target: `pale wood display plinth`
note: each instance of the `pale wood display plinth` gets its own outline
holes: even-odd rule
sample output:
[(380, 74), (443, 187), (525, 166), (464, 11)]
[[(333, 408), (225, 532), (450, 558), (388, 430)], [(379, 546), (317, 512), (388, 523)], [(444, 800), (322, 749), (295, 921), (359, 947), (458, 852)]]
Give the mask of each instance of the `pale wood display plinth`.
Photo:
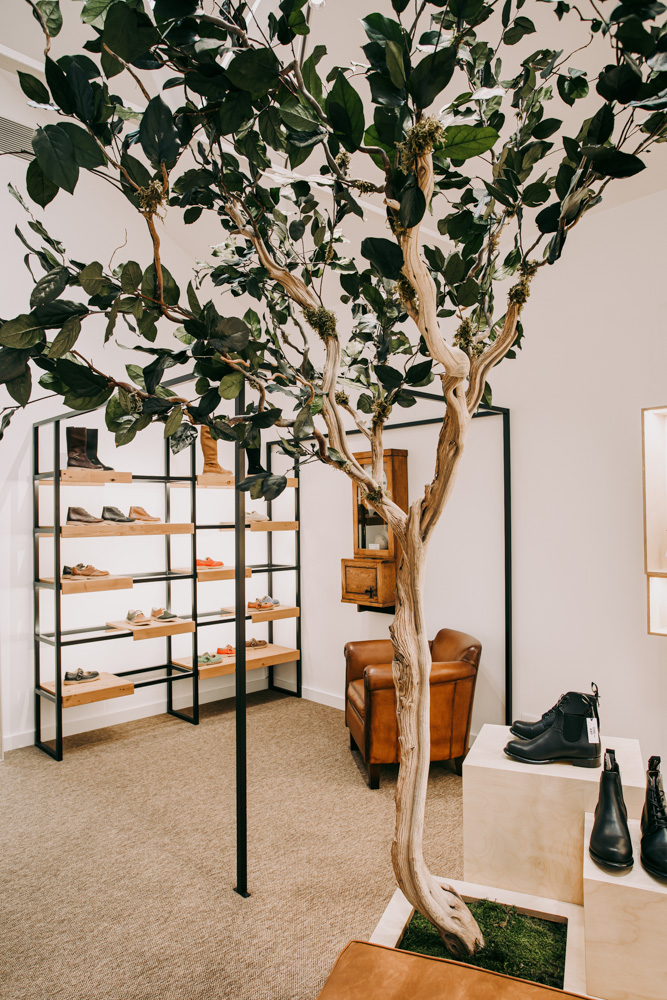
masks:
[[(106, 672), (100, 672), (99, 680), (87, 681), (70, 684), (63, 683), (61, 689), (62, 707), (71, 707), (134, 694), (134, 683), (128, 680)], [(40, 683), (41, 688), (55, 695), (55, 681), (49, 680)]]
[(667, 883), (653, 878), (640, 864), (640, 823), (636, 820), (628, 821), (633, 844), (634, 866), (627, 872), (615, 872), (603, 869), (590, 858), (588, 847), (594, 817), (590, 813), (585, 816), (583, 876), (586, 953), (586, 980), (588, 993), (606, 1000), (664, 1000), (667, 995), (667, 951), (665, 947), (665, 929), (667, 925)]
[[(254, 648), (246, 648), (246, 671), (296, 661), (300, 658), (300, 650), (269, 643), (266, 647)], [(224, 656), (222, 662), (208, 665), (202, 664), (198, 666), (199, 678), (208, 678), (228, 675), (234, 673), (236, 668), (236, 660), (234, 655)], [(176, 666), (180, 666), (188, 670), (192, 670), (192, 657), (185, 657), (172, 660)]]
[[(512, 736), (506, 726), (484, 725), (463, 765), (464, 870), (465, 880), (577, 904), (583, 904), (583, 850), (584, 814), (594, 810), (598, 798), (601, 769), (578, 768), (568, 764), (531, 765), (512, 760), (502, 750)], [(602, 731), (602, 748), (614, 747), (622, 776), (624, 794), (630, 818), (639, 818), (644, 801), (645, 775), (638, 741), (606, 736)]]

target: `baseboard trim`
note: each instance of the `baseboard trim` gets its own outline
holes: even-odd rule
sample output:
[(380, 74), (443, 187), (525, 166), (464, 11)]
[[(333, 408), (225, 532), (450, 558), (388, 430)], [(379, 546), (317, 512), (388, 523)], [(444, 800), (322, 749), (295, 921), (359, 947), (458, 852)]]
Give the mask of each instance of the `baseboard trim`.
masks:
[[(143, 704), (102, 715), (80, 717), (74, 721), (67, 721), (67, 712), (64, 717), (64, 736), (70, 736), (166, 713), (166, 699), (160, 699), (147, 704)], [(225, 678), (225, 682), (204, 691), (200, 691), (199, 705), (234, 697), (234, 679)], [(34, 729), (4, 736), (1, 747), (5, 753), (34, 744)], [(267, 689), (267, 677), (253, 678), (247, 677), (247, 693)], [(174, 708), (181, 710), (187, 710), (192, 702), (184, 695), (180, 697), (174, 697)], [(42, 738), (47, 741), (55, 738), (55, 726), (45, 726), (42, 731)]]
[(303, 698), (343, 711), (345, 710), (345, 702), (342, 696), (332, 694), (328, 692), (313, 688), (303, 686), (302, 693)]

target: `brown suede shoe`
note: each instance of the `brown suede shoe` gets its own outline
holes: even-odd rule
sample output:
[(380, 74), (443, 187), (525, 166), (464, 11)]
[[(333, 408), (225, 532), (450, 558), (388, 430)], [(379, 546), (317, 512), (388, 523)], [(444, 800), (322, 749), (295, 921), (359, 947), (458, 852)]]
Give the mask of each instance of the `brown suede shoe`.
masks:
[(101, 577), (108, 576), (110, 572), (97, 569), (97, 568), (90, 564), (84, 566), (84, 564), (78, 564), (72, 567), (71, 572), (71, 576), (96, 577)]
[(155, 517), (148, 514), (142, 506), (131, 506), (129, 512), (129, 517), (136, 519), (134, 520), (149, 522), (159, 522), (162, 520), (158, 517)]
[(102, 523), (103, 519), (92, 515), (83, 508), (81, 507), (69, 507), (67, 514), (67, 524), (92, 523)]

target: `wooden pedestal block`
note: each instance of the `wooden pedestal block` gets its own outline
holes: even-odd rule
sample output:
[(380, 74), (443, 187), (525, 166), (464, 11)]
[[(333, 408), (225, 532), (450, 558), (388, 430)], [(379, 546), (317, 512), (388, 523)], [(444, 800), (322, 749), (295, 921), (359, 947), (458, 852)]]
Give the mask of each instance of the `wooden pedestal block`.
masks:
[(640, 823), (636, 820), (628, 821), (633, 844), (634, 866), (628, 871), (618, 873), (602, 869), (589, 857), (588, 848), (594, 815), (588, 813), (585, 818), (583, 875), (586, 954), (586, 981), (588, 994), (608, 1000), (663, 1000), (667, 995), (667, 951), (665, 947), (665, 928), (667, 924), (667, 884), (649, 875), (640, 864)]
[[(484, 725), (463, 765), (464, 873), (468, 881), (578, 904), (584, 903), (582, 878), (584, 815), (594, 809), (598, 798), (601, 769), (580, 768), (567, 764), (530, 765), (511, 760), (502, 750), (512, 736), (507, 727)], [(641, 815), (645, 790), (645, 775), (638, 741), (607, 736), (602, 731), (602, 748), (614, 747), (622, 776), (624, 793), (629, 816), (636, 819)]]

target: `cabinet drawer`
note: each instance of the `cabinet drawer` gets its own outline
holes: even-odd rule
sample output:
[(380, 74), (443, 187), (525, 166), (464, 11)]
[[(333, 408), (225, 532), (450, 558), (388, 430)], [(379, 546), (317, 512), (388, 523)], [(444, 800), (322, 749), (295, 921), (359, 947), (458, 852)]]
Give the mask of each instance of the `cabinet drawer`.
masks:
[(367, 605), (390, 606), (394, 604), (395, 596), (396, 563), (392, 560), (360, 559), (341, 560), (342, 578), (342, 600), (347, 602)]

